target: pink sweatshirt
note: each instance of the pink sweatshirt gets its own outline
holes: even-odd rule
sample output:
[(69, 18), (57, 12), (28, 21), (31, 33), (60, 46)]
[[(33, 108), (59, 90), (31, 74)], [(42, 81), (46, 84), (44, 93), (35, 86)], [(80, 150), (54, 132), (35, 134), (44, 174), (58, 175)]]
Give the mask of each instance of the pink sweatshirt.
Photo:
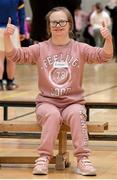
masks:
[(7, 59), (8, 59), (17, 63), (35, 64), (36, 62), (38, 69), (38, 86), (41, 93), (37, 95), (36, 104), (44, 102), (51, 103), (57, 106), (62, 108), (70, 104), (74, 103), (85, 104), (85, 103), (82, 86), (83, 72), (85, 62), (86, 63), (90, 64), (95, 63), (104, 63), (108, 61), (108, 60), (112, 58), (112, 54), (109, 55), (104, 53), (103, 49), (101, 48), (93, 47), (84, 43), (80, 43), (71, 39), (71, 40), (67, 45), (63, 45), (59, 46), (52, 43), (51, 39), (48, 40), (28, 47), (15, 49), (14, 48), (12, 52), (6, 53)]

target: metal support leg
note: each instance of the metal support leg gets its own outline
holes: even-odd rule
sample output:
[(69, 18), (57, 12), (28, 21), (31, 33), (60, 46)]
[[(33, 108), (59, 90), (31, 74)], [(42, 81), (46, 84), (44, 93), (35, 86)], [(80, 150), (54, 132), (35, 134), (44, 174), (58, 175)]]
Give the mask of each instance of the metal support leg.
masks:
[(4, 108), (3, 112), (4, 110), (3, 115), (4, 116), (3, 119), (5, 121), (9, 120), (8, 119), (8, 106), (4, 106)]

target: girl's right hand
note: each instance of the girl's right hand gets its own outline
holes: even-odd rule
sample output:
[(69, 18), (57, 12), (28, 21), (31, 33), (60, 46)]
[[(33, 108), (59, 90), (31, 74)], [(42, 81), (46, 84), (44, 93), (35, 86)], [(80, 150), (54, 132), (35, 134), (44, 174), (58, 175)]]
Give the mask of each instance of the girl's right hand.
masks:
[(11, 23), (11, 16), (10, 18), (9, 16), (8, 21), (4, 34), (5, 32), (5, 35), (9, 35), (9, 36), (14, 34), (15, 30), (16, 27), (12, 24)]

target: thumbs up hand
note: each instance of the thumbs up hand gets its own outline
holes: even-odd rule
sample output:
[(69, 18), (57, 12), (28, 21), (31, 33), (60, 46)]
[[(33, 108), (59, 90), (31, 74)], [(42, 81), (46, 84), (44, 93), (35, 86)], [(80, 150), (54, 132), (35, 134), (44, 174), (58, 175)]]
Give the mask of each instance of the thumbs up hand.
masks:
[(102, 25), (102, 27), (100, 29), (101, 35), (102, 35), (104, 39), (112, 39), (112, 36), (105, 22), (103, 20)]
[(11, 25), (11, 16), (10, 18), (9, 16), (8, 21), (5, 31), (5, 35), (13, 35), (15, 31), (15, 27), (16, 28), (12, 23)]

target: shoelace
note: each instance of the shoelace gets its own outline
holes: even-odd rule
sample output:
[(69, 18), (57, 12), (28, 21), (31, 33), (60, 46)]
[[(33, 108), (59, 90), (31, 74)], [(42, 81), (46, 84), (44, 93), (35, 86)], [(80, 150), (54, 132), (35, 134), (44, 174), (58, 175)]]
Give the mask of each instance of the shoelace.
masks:
[(83, 166), (88, 167), (92, 167), (92, 164), (90, 160), (88, 159), (83, 158), (80, 160)]
[(40, 157), (35, 161), (35, 165), (40, 165), (45, 166), (46, 163), (48, 163), (48, 158), (46, 157)]

